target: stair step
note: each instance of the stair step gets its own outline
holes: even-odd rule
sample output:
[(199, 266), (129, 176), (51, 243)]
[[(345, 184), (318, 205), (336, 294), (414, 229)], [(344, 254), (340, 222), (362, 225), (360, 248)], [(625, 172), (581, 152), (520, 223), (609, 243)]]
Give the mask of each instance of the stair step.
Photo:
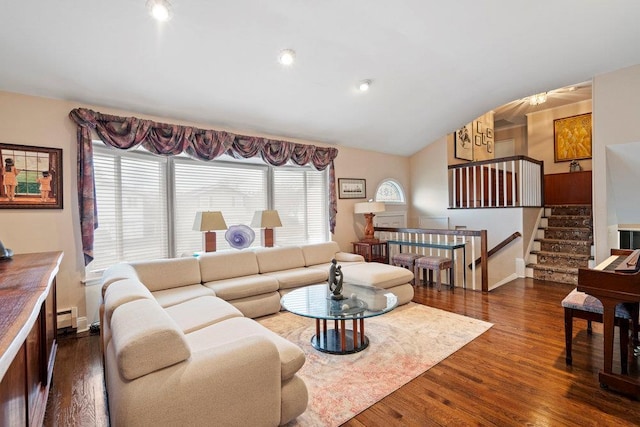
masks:
[(544, 231), (544, 237), (550, 239), (573, 240), (581, 240), (590, 241), (592, 238), (592, 230), (589, 228), (577, 228), (555, 227), (547, 227)]
[(563, 266), (573, 268), (577, 268), (582, 267), (587, 268), (591, 257), (589, 254), (580, 254), (560, 252), (539, 251), (536, 256), (537, 263), (544, 265)]
[(592, 229), (592, 220), (590, 216), (581, 216), (561, 215), (559, 216), (551, 216), (547, 218), (547, 227), (562, 227), (581, 228), (585, 228)]
[(543, 264), (537, 264), (535, 265), (527, 266), (533, 269), (533, 275), (534, 279), (557, 282), (560, 283), (577, 284), (578, 274), (578, 268)]
[(540, 251), (551, 252), (556, 252), (576, 254), (591, 255), (591, 241), (570, 240), (558, 239), (544, 239), (539, 239), (540, 247)]
[(592, 211), (592, 205), (547, 205), (545, 211), (545, 213), (548, 208), (552, 215), (591, 215)]

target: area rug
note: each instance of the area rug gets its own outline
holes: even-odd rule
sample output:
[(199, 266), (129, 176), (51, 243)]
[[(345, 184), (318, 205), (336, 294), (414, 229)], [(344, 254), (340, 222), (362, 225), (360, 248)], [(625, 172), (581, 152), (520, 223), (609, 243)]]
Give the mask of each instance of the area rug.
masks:
[(429, 369), (489, 329), (493, 324), (415, 303), (408, 303), (387, 314), (365, 320), (365, 332), (370, 341), (369, 347), (363, 351), (349, 355), (332, 355), (319, 352), (311, 346), (310, 340), (315, 332), (315, 320), (283, 312), (261, 319), (261, 324), (300, 346), (306, 354), (306, 363), (298, 373), (304, 380), (309, 391), (309, 403), (306, 412), (288, 425), (293, 426), (338, 426), (356, 415)]

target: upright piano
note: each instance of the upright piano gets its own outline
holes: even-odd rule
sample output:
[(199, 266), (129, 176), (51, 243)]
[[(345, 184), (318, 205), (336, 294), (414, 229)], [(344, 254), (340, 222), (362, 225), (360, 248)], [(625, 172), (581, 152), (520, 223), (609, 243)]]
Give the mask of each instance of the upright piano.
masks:
[[(601, 387), (610, 387), (624, 393), (640, 396), (640, 381), (632, 377), (613, 372), (613, 348), (615, 331), (614, 326), (615, 306), (620, 303), (640, 303), (640, 250), (627, 250), (611, 249), (611, 256), (593, 269), (580, 268), (578, 272), (578, 282), (577, 289), (599, 299), (603, 306), (604, 365), (599, 374), (599, 379)], [(638, 315), (635, 310), (636, 323)]]

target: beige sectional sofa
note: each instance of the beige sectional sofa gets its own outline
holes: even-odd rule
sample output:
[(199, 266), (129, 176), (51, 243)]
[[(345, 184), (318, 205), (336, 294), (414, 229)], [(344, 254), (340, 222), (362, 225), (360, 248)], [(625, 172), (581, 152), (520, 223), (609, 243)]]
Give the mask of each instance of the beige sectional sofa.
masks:
[(210, 253), (198, 256), (119, 264), (110, 267), (103, 275), (103, 298), (101, 328), (111, 425), (237, 425), (268, 426), (285, 424), (305, 411), (308, 398), (306, 386), (296, 373), (305, 363), (305, 355), (299, 347), (265, 328), (252, 319), (280, 311), (280, 297), (295, 288), (327, 281), (331, 261), (334, 257), (342, 267), (345, 282), (387, 289), (395, 293), (401, 305), (413, 299), (412, 273), (407, 270), (383, 264), (367, 263), (358, 255), (340, 252), (336, 242), (300, 246)]

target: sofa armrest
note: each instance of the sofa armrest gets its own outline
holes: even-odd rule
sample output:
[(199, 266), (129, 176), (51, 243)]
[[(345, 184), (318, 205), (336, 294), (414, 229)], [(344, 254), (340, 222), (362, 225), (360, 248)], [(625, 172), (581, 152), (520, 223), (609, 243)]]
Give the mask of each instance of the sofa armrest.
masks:
[(107, 287), (113, 283), (117, 281), (128, 279), (135, 280), (139, 280), (138, 274), (132, 265), (128, 263), (117, 263), (107, 268), (103, 273), (101, 278), (102, 292), (102, 296), (103, 298)]
[(114, 367), (116, 362), (112, 344), (107, 348), (107, 375), (110, 409), (111, 425), (229, 425), (278, 425), (280, 421), (281, 393), (280, 359), (276, 346), (266, 337), (252, 335), (201, 351), (193, 352), (191, 358), (175, 365), (151, 373), (131, 381), (125, 381)]
[(341, 262), (364, 262), (365, 260), (363, 256), (362, 255), (344, 252), (336, 252), (335, 257), (336, 261)]

